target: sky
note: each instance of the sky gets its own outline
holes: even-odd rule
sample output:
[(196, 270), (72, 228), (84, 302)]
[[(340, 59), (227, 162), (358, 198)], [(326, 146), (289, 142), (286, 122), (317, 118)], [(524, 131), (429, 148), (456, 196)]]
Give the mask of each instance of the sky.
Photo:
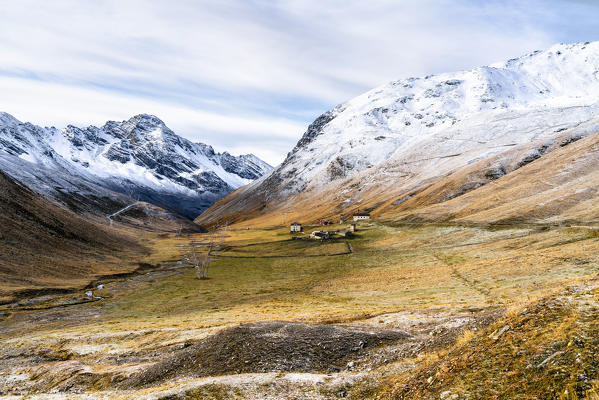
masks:
[(273, 165), (280, 163), (297, 142), (310, 122), (336, 105), (391, 80), (474, 68), (512, 58), (556, 44), (599, 40), (599, 0), (488, 1), (471, 0), (168, 0), (0, 0), (0, 109), (20, 119), (44, 126), (101, 126), (108, 120), (122, 121), (140, 113), (155, 114), (180, 136), (212, 145), (216, 150), (239, 154), (253, 153)]

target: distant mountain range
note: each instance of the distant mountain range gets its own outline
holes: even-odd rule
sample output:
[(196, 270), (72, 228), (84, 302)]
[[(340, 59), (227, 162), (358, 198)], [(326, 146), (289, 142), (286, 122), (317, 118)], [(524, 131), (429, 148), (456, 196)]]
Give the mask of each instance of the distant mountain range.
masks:
[(94, 208), (94, 201), (99, 206), (106, 206), (106, 202), (115, 202), (115, 208), (129, 201), (121, 195), (155, 204), (193, 219), (216, 201), (238, 188), (249, 183), (270, 171), (272, 167), (253, 155), (233, 156), (226, 152), (217, 154), (211, 146), (200, 143), (194, 143), (175, 134), (157, 117), (145, 114), (138, 115), (121, 122), (110, 121), (101, 127), (92, 126), (81, 128), (70, 125), (65, 129), (44, 128), (28, 123), (23, 123), (6, 113), (0, 113), (0, 169), (39, 192), (50, 195), (71, 208), (88, 211)]
[[(599, 131), (599, 42), (567, 45), (562, 44), (501, 63), (465, 71), (398, 80), (379, 87), (338, 106), (320, 116), (313, 122), (282, 164), (271, 173), (221, 200), (196, 220), (203, 225), (222, 220), (245, 221), (252, 226), (279, 223), (284, 211), (286, 218), (306, 222), (322, 217), (333, 217), (362, 210), (394, 220), (413, 220), (414, 210), (456, 199), (452, 204), (459, 208), (459, 199), (466, 195), (474, 202), (476, 193), (484, 187), (486, 195), (508, 175), (541, 159), (547, 159), (554, 151)], [(567, 188), (556, 182), (540, 185), (541, 174), (535, 173), (537, 181), (528, 183), (543, 193), (540, 208), (552, 206), (544, 212), (534, 213), (528, 209), (506, 210), (501, 214), (485, 216), (490, 222), (512, 219), (548, 221), (571, 206), (566, 200), (583, 188), (574, 185)], [(562, 161), (552, 163), (544, 162), (547, 176), (557, 179), (563, 171), (553, 168), (571, 168)], [(442, 212), (438, 206), (431, 221), (446, 221), (456, 217), (455, 211)], [(417, 213), (419, 221), (427, 221), (428, 213)], [(478, 212), (494, 202), (477, 205)], [(593, 189), (585, 192), (585, 199), (594, 194)], [(468, 221), (468, 215), (462, 212), (459, 217)], [(588, 153), (579, 159), (594, 159)], [(522, 180), (528, 175), (522, 173), (518, 174)]]

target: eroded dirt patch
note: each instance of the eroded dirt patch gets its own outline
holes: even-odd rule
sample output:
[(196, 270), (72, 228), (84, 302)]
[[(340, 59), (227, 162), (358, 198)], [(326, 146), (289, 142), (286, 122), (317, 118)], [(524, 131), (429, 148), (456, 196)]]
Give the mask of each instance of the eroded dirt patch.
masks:
[(157, 383), (173, 377), (192, 376), (207, 376), (272, 371), (295, 372), (328, 371), (338, 371), (346, 367), (347, 360), (357, 354), (385, 345), (410, 339), (410, 335), (402, 331), (394, 330), (367, 330), (329, 325), (315, 325), (277, 321), (246, 324), (224, 330), (198, 343), (181, 350), (121, 383), (121, 387), (138, 387)]

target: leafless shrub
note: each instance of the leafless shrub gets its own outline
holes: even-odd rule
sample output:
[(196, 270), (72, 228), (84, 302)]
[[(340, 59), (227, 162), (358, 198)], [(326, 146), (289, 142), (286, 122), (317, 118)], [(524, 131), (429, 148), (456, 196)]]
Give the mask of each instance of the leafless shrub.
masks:
[(222, 246), (222, 243), (226, 235), (228, 224), (224, 224), (215, 228), (212, 232), (211, 232), (206, 254), (198, 252), (196, 243), (192, 243), (191, 254), (189, 259), (196, 271), (196, 275), (198, 279), (208, 279), (208, 269), (210, 264), (218, 254)]
[(203, 254), (198, 252), (195, 245), (193, 245), (190, 260), (192, 264), (196, 270), (196, 277), (199, 279), (209, 279), (207, 274), (209, 265), (211, 261), (211, 258), (209, 254)]

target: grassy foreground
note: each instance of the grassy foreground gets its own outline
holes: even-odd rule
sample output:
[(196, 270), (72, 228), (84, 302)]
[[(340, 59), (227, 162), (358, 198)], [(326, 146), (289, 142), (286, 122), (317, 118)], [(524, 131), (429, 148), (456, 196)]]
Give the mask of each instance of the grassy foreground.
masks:
[[(296, 241), (291, 242), (286, 230), (230, 231), (226, 243), (229, 249), (221, 254), (249, 254), (248, 246), (256, 258), (250, 259), (221, 258), (211, 265), (207, 282), (194, 279), (193, 270), (139, 287), (132, 292), (117, 296), (105, 306), (105, 318), (113, 323), (141, 323), (158, 315), (168, 319), (168, 324), (192, 320), (205, 326), (246, 322), (264, 319), (287, 319), (316, 321), (351, 320), (366, 315), (442, 307), (467, 307), (472, 308), (504, 306), (545, 295), (579, 277), (589, 276), (597, 271), (595, 231), (585, 229), (556, 229), (516, 228), (491, 230), (465, 227), (395, 227), (372, 225), (363, 227), (356, 237), (350, 241), (355, 253), (351, 255), (312, 257), (270, 258), (266, 256), (293, 254)], [(310, 253), (338, 251), (338, 243), (322, 244), (310, 241)]]
[[(53, 350), (54, 360), (77, 360), (107, 378), (94, 383), (93, 394), (115, 396), (109, 378), (126, 370), (133, 371), (153, 362), (147, 354), (161, 354), (175, 346), (200, 340), (224, 327), (251, 322), (281, 320), (373, 326), (394, 329), (412, 329), (419, 334), (435, 335), (434, 320), (492, 311), (501, 314), (508, 312), (507, 318), (536, 302), (562, 293), (566, 287), (587, 282), (597, 274), (599, 244), (596, 231), (590, 228), (516, 226), (499, 228), (455, 226), (393, 226), (366, 222), (355, 237), (349, 240), (353, 254), (335, 255), (346, 248), (345, 240), (323, 244), (316, 241), (291, 240), (286, 229), (257, 230), (229, 229), (221, 255), (251, 257), (256, 258), (219, 258), (210, 265), (208, 280), (197, 280), (191, 268), (177, 268), (128, 280), (109, 282), (93, 292), (104, 300), (58, 310), (15, 313), (0, 322), (0, 338), (5, 344), (4, 352), (19, 350), (35, 355), (43, 348)], [(458, 367), (443, 367), (443, 357), (450, 356), (457, 364), (463, 354), (454, 349), (456, 341), (452, 340), (408, 358), (380, 362), (361, 371), (367, 377), (348, 386), (345, 395), (360, 398), (383, 396), (391, 398), (438, 398), (446, 387), (438, 380), (428, 381), (431, 375), (442, 376), (445, 383), (457, 378), (449, 374)], [(204, 234), (150, 238), (155, 253), (147, 259), (153, 262), (182, 259), (188, 250), (190, 241), (201, 242), (208, 240)], [(34, 374), (40, 367), (24, 356), (25, 361), (18, 366), (7, 364), (0, 377), (27, 375), (33, 383), (29, 386), (22, 384), (26, 393), (43, 393), (57, 386)], [(479, 360), (476, 368), (464, 361), (459, 381), (460, 393), (472, 393), (474, 398), (486, 398), (476, 390), (476, 382), (489, 378), (492, 370), (486, 358)], [(566, 347), (570, 336), (559, 322), (560, 315), (569, 322), (577, 319), (564, 308), (563, 314), (556, 314), (545, 322), (536, 319), (534, 329), (553, 324), (543, 343), (557, 341)], [(488, 354), (483, 351), (503, 339), (485, 341), (489, 334), (461, 329), (455, 332), (458, 345), (472, 346), (472, 354)], [(551, 387), (563, 394), (562, 384), (572, 388), (568, 398), (584, 398), (587, 390), (577, 389), (572, 380), (553, 378)], [(493, 397), (521, 393), (520, 381), (515, 380), (513, 386), (495, 387)], [(519, 346), (510, 344), (493, 356), (502, 363), (501, 355), (517, 353)], [(318, 395), (324, 398), (344, 397), (334, 391), (329, 396), (321, 390)], [(587, 372), (587, 388), (592, 387), (595, 376)], [(119, 396), (135, 398), (139, 393), (118, 392)], [(146, 393), (167, 389), (173, 385), (160, 385)], [(526, 362), (512, 367), (524, 371)], [(516, 324), (499, 319), (499, 324)], [(531, 348), (540, 346), (529, 339)], [(522, 380), (531, 380), (522, 371)]]

